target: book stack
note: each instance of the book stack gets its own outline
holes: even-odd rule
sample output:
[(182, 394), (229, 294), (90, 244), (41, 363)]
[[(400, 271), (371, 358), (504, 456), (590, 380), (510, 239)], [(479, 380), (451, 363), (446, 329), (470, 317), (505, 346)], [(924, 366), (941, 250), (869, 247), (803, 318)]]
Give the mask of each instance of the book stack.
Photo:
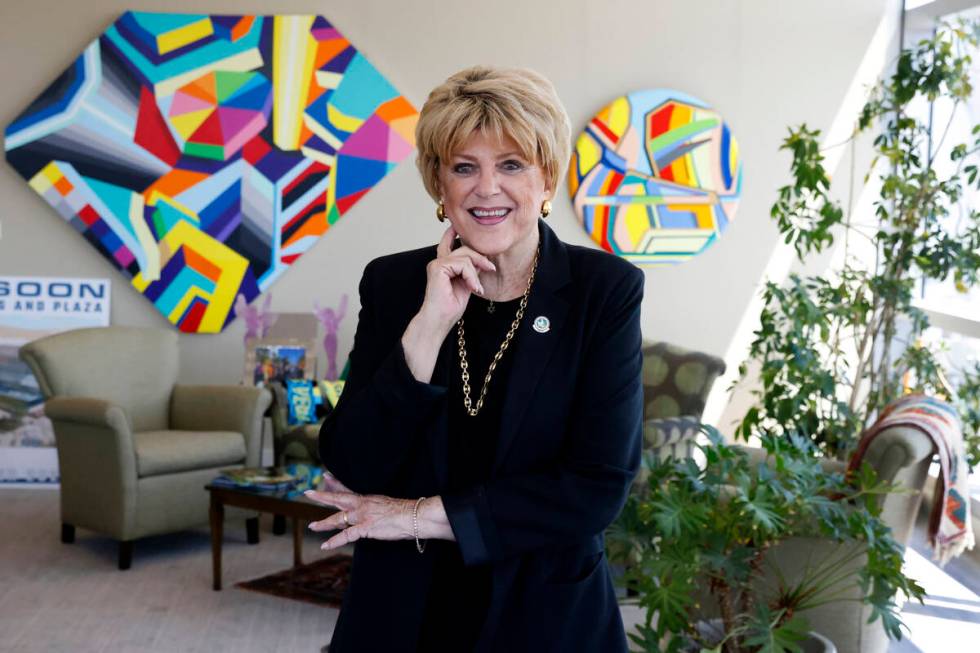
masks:
[(258, 468), (239, 468), (222, 470), (220, 475), (212, 481), (212, 485), (224, 487), (229, 487), (261, 491), (277, 492), (290, 489), (300, 479), (297, 475), (277, 467), (262, 467)]

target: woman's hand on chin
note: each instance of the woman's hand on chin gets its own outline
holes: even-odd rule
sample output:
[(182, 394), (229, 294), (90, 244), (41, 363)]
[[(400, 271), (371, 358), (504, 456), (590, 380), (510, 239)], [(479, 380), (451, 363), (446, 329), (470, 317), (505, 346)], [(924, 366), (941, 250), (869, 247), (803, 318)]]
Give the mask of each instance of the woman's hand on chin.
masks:
[(484, 294), (484, 289), (480, 280), (480, 272), (496, 272), (496, 267), (487, 257), (466, 246), (462, 246), (454, 250), (452, 245), (457, 232), (450, 225), (437, 246), (437, 257), (428, 264), (425, 296), (419, 314), (444, 336), (460, 318), (465, 310), (471, 293)]
[(427, 276), (425, 293), (422, 305), (410, 322), (402, 336), (401, 342), (408, 367), (414, 378), (423, 383), (430, 382), (440, 347), (454, 324), (462, 317), (471, 293), (483, 293), (479, 272), (493, 272), (497, 268), (487, 257), (465, 246), (452, 250), (452, 244), (457, 232), (449, 226), (438, 245), (436, 258), (427, 264), (426, 272)]

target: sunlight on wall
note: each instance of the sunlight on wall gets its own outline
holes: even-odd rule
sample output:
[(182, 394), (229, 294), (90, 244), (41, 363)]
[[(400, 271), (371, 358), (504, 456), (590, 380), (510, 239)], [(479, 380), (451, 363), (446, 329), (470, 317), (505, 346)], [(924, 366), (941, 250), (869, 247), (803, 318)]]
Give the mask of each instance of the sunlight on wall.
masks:
[[(896, 2), (887, 6), (835, 115), (829, 127), (824, 130), (821, 148), (825, 156), (824, 166), (831, 172), (836, 171), (848, 148), (838, 146), (849, 137), (866, 98), (867, 89), (881, 76), (895, 55), (895, 46), (900, 24), (900, 5)], [(707, 402), (703, 417), (705, 423), (727, 426), (719, 423), (724, 416), (726, 423), (738, 413), (742, 402), (739, 397), (730, 396), (729, 387), (738, 377), (738, 367), (746, 358), (763, 304), (760, 293), (767, 280), (780, 282), (786, 279), (795, 256), (793, 248), (780, 241), (770, 257), (752, 299), (744, 311), (724, 356), (727, 368), (726, 373), (716, 381)]]

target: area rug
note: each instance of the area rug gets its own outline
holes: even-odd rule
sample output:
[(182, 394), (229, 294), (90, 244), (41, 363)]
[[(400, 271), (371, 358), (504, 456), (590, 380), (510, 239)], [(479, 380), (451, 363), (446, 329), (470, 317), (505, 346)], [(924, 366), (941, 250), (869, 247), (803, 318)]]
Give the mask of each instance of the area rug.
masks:
[(284, 571), (275, 573), (252, 580), (240, 582), (235, 585), (244, 589), (312, 603), (319, 605), (340, 608), (348, 583), (352, 557), (343, 553), (335, 555)]

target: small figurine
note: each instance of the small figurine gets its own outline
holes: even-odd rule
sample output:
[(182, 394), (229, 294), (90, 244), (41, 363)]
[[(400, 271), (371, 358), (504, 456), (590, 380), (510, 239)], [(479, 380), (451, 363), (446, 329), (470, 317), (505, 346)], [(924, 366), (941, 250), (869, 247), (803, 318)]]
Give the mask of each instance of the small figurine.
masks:
[(336, 360), (337, 348), (337, 334), (340, 324), (346, 313), (348, 296), (345, 292), (341, 297), (336, 311), (331, 308), (321, 308), (318, 302), (314, 301), (314, 313), (324, 328), (325, 333), (323, 341), (323, 346), (326, 354), (327, 366), (326, 380), (336, 380), (338, 375)]
[(270, 312), (271, 295), (267, 294), (261, 308), (249, 304), (243, 294), (239, 294), (236, 299), (235, 307), (236, 315), (244, 319), (246, 324), (246, 329), (244, 340), (246, 347), (249, 340), (255, 338), (263, 338), (277, 319), (277, 314)]

